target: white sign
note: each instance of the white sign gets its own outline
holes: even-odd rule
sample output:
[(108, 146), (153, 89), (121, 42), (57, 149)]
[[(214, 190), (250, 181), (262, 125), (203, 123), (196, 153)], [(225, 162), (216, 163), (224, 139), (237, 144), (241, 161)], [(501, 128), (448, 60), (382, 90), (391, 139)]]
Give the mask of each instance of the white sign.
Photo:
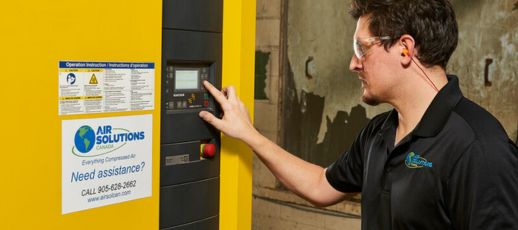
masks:
[(116, 62), (83, 62), (59, 61), (59, 104), (58, 115), (84, 114), (110, 112), (152, 110), (154, 109), (154, 63)]
[(67, 120), (62, 120), (62, 214), (113, 204), (136, 199), (151, 196), (152, 188), (152, 115), (139, 115), (137, 116), (129, 116), (93, 119)]

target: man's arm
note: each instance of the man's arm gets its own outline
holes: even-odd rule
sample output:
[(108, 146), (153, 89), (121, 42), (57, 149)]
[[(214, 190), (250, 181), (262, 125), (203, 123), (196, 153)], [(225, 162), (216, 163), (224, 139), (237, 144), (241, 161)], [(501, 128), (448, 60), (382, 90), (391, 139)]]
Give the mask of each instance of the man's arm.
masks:
[(200, 117), (228, 136), (239, 139), (248, 144), (261, 160), (282, 183), (290, 190), (317, 206), (327, 206), (338, 202), (342, 200), (345, 194), (333, 188), (326, 179), (325, 173), (325, 169), (317, 165), (305, 161), (289, 153), (259, 133), (253, 126), (250, 120), (247, 109), (237, 96), (234, 87), (228, 87), (221, 92), (209, 83), (203, 82), (206, 88), (220, 104), (223, 111), (223, 117), (220, 119), (208, 112), (204, 111), (200, 112)]

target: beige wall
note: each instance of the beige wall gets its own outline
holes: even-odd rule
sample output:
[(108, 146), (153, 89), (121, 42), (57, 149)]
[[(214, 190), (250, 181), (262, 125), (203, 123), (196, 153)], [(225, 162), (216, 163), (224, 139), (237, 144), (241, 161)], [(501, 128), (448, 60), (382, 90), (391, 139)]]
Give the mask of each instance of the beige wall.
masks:
[[(456, 10), (459, 27), (459, 44), (450, 62), (448, 70), (452, 73), (458, 74), (463, 92), (465, 96), (478, 103), (493, 114), (502, 124), (513, 141), (517, 141), (518, 116), (518, 10), (512, 10), (518, 1), (513, 0), (484, 1), (480, 0), (457, 0), (452, 2)], [(489, 67), (488, 76), (493, 85), (484, 86), (484, 78), (485, 60), (489, 58), (493, 59), (493, 63)]]
[[(358, 197), (355, 201), (347, 201), (324, 210), (315, 208), (305, 201), (280, 187), (279, 183), (256, 156), (254, 162), (253, 192), (254, 196), (253, 203), (253, 229), (329, 229), (360, 229)], [(267, 75), (264, 92), (268, 99), (255, 100), (255, 125), (259, 131), (272, 140), (278, 142), (280, 141), (279, 133), (280, 121), (280, 109), (282, 101), (279, 99), (283, 81), (279, 77), (282, 71), (281, 58), (280, 59), (283, 39), (282, 34), (281, 16), (284, 2), (280, 0), (257, 0), (257, 26), (256, 51), (268, 54), (268, 61), (266, 67)]]

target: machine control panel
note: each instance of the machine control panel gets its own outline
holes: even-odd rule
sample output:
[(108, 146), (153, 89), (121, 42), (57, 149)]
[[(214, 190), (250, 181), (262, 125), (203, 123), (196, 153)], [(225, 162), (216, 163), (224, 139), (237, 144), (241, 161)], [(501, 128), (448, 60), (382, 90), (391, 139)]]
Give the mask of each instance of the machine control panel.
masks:
[(206, 80), (211, 81), (211, 72), (209, 66), (175, 65), (172, 64), (167, 66), (166, 71), (167, 77), (165, 84), (167, 85), (165, 106), (167, 113), (205, 109), (205, 110), (214, 111), (214, 103), (208, 91), (203, 86), (202, 82)]
[(162, 53), (161, 76), (161, 114), (160, 123), (161, 127), (160, 144), (160, 208), (159, 229), (164, 230), (191, 230), (195, 229), (214, 230), (219, 229), (220, 153), (221, 147), (220, 132), (199, 117), (199, 111), (207, 111), (212, 113), (216, 116), (220, 116), (221, 111), (213, 96), (204, 87), (202, 82), (207, 81), (211, 83), (217, 88), (221, 88), (222, 76), (222, 16), (223, 0), (165, 0), (163, 4)]

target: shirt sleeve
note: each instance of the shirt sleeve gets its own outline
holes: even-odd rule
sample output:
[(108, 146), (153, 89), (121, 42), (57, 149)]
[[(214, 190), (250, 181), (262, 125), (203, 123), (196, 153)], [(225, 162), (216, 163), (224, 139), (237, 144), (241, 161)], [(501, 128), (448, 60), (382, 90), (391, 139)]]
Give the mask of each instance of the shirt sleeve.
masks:
[(488, 149), (477, 141), (473, 142), (454, 165), (447, 182), (447, 204), (453, 228), (457, 230), (505, 230), (518, 229), (518, 149), (509, 139), (508, 143), (491, 144), (492, 149)]
[(363, 177), (362, 141), (365, 130), (360, 133), (360, 134), (357, 138), (353, 143), (351, 149), (347, 152), (341, 155), (339, 159), (332, 164), (326, 168), (326, 177), (331, 186), (337, 190), (346, 193), (357, 192), (361, 192)]

